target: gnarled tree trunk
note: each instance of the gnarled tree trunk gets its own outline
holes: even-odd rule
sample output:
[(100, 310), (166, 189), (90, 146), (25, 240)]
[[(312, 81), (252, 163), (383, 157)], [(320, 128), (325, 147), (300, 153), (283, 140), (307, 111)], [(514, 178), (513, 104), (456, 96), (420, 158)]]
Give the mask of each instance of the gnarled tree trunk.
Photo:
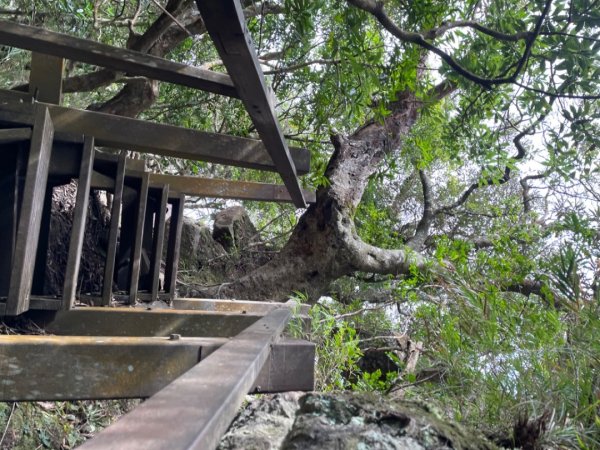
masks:
[(306, 293), (313, 302), (326, 291), (331, 282), (345, 275), (358, 271), (392, 274), (406, 273), (412, 264), (424, 269), (426, 259), (407, 246), (397, 250), (386, 250), (372, 246), (361, 240), (356, 231), (353, 218), (368, 182), (385, 156), (396, 153), (418, 117), (422, 104), (412, 92), (402, 92), (391, 107), (392, 113), (382, 122), (371, 121), (346, 138), (338, 135), (331, 137), (335, 150), (326, 172), (330, 185), (319, 189), (315, 205), (311, 205), (300, 219), (286, 245), (271, 261), (242, 278), (218, 287), (207, 290), (203, 294), (219, 297), (284, 300), (294, 291)]

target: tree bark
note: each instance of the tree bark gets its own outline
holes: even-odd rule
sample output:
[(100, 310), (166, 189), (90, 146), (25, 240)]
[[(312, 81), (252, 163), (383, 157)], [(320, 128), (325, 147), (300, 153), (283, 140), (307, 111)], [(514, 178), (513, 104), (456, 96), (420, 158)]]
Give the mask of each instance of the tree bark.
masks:
[(394, 250), (385, 250), (365, 243), (357, 234), (353, 218), (368, 182), (385, 156), (393, 157), (400, 149), (403, 141), (418, 117), (422, 102), (417, 99), (413, 92), (402, 92), (391, 106), (392, 113), (382, 122), (371, 121), (346, 137), (338, 135), (332, 137), (334, 152), (326, 171), (329, 185), (318, 190), (316, 203), (310, 206), (300, 219), (286, 245), (270, 262), (238, 280), (213, 288), (202, 290), (202, 294), (214, 297), (284, 300), (295, 291), (303, 293), (313, 302), (326, 292), (331, 282), (345, 275), (358, 271), (389, 274), (407, 273), (412, 265), (423, 271), (430, 265), (426, 258), (408, 246)]

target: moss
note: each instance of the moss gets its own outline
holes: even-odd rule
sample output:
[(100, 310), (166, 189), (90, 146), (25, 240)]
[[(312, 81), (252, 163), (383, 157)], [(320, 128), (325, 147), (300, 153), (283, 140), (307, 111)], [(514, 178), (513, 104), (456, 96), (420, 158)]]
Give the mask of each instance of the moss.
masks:
[(5, 434), (0, 449), (28, 450), (35, 449), (72, 449), (79, 445), (94, 433), (107, 426), (138, 403), (138, 400), (125, 400), (121, 401), (102, 401), (94, 402), (90, 401), (70, 402), (36, 402), (0, 403), (0, 429)]
[(308, 394), (300, 400), (300, 407), (294, 428), (289, 436), (285, 448), (292, 449), (325, 447), (336, 442), (343, 442), (342, 448), (360, 448), (364, 446), (374, 445), (382, 449), (395, 448), (396, 443), (400, 442), (408, 448), (474, 450), (493, 450), (498, 448), (473, 430), (468, 430), (460, 425), (443, 419), (434, 409), (424, 404), (387, 398), (374, 393), (337, 393), (335, 394)]

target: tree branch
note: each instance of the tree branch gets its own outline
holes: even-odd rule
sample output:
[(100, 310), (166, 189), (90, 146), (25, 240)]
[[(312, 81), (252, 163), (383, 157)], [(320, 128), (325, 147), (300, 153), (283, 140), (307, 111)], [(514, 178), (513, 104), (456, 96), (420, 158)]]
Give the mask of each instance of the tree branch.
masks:
[[(520, 74), (530, 56), (532, 47), (540, 32), (544, 21), (548, 14), (553, 0), (547, 0), (543, 9), (532, 31), (524, 33), (522, 38), (520, 33), (513, 35), (516, 40), (525, 39), (525, 48), (522, 55), (516, 63), (513, 72), (510, 76), (491, 78), (479, 76), (462, 65), (450, 55), (428, 41), (428, 33), (432, 32), (435, 38), (436, 30), (443, 30), (443, 25), (437, 29), (423, 33), (417, 33), (403, 30), (394, 23), (385, 12), (382, 1), (370, 0), (346, 0), (356, 7), (372, 14), (387, 31), (400, 40), (418, 45), (437, 55), (461, 76), (490, 90), (495, 85), (514, 83)], [(498, 39), (507, 40), (510, 35), (500, 33)], [(494, 31), (480, 25), (481, 31), (486, 30), (488, 35)], [(473, 24), (474, 22), (464, 22)]]
[(420, 169), (418, 172), (421, 183), (423, 196), (423, 212), (422, 217), (418, 224), (414, 236), (407, 241), (406, 245), (414, 250), (418, 250), (422, 248), (427, 238), (431, 224), (434, 218), (434, 214), (431, 184), (429, 179), (424, 170)]
[(524, 213), (527, 214), (532, 210), (531, 204), (532, 200), (530, 194), (530, 187), (528, 183), (529, 180), (539, 179), (543, 179), (547, 174), (538, 174), (536, 175), (530, 175), (520, 179), (520, 185), (522, 186), (523, 196), (523, 203)]
[[(511, 170), (509, 166), (505, 166), (503, 176), (498, 179), (490, 178), (476, 182), (470, 185), (456, 201), (448, 205), (443, 206), (434, 211), (434, 215), (446, 213), (464, 204), (469, 198), (474, 191), (480, 187), (496, 184), (501, 185), (506, 183), (510, 180)], [(527, 127), (516, 135), (513, 140), (513, 143), (517, 150), (517, 154), (511, 158), (514, 161), (518, 161), (524, 158), (527, 153), (521, 141), (526, 136), (532, 132), (547, 116), (550, 112), (555, 99), (552, 98), (546, 111)]]

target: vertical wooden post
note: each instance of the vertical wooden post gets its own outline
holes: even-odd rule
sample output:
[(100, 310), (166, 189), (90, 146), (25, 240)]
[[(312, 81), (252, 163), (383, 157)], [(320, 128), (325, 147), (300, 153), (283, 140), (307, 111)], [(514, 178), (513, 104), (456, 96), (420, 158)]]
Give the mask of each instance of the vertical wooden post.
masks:
[(166, 292), (168, 292), (171, 299), (175, 298), (175, 292), (180, 250), (181, 236), (183, 224), (183, 215), (185, 195), (180, 195), (172, 200), (172, 209), (167, 252), (166, 259), (166, 266), (164, 283)]
[(34, 266), (32, 282), (31, 295), (44, 295), (48, 257), (49, 238), (52, 204), (52, 199), (53, 189), (48, 182), (45, 191), (39, 234)]
[(20, 197), (19, 192), (20, 185), (19, 180), (20, 167), (24, 166), (23, 161), (26, 152), (25, 143), (16, 143), (7, 148), (3, 146), (3, 163), (0, 167), (0, 235), (2, 238), (0, 240), (0, 297), (6, 297), (8, 293), (11, 275), (11, 271), (14, 255), (13, 255), (18, 225), (18, 205)]
[(29, 309), (29, 299), (33, 278), (33, 273), (41, 223), (41, 217), (44, 205), (44, 197), (46, 189), (54, 129), (47, 107), (36, 106), (35, 119), (28, 159), (22, 204), (20, 209), (18, 225), (10, 283), (6, 308), (6, 315), (17, 315)]
[(62, 98), (62, 84), (64, 59), (36, 52), (32, 52), (29, 88), (29, 92), (36, 97), (38, 101), (60, 105)]
[(148, 199), (149, 173), (144, 173), (141, 180), (141, 185), (138, 200), (138, 210), (137, 214), (135, 238), (132, 254), (132, 261), (131, 277), (129, 291), (129, 303), (133, 305), (135, 303), (138, 292), (139, 280), (141, 265), (143, 239), (146, 217), (146, 211)]
[(109, 306), (112, 299), (112, 286), (115, 267), (117, 247), (117, 242), (120, 220), (122, 209), (122, 201), (125, 173), (126, 160), (127, 150), (122, 150), (117, 166), (115, 177), (115, 184), (113, 200), (111, 212), (111, 218), (109, 234), (109, 238), (105, 268), (101, 304), (104, 306)]
[(152, 301), (156, 301), (158, 298), (159, 283), (160, 271), (163, 249), (167, 205), (169, 190), (169, 185), (164, 185), (161, 191), (160, 196), (159, 208), (156, 214), (154, 235), (153, 240), (151, 271), (152, 278), (151, 297)]
[(75, 301), (81, 254), (83, 245), (89, 199), (94, 157), (94, 137), (85, 136), (81, 158), (75, 210), (69, 247), (68, 259), (65, 274), (63, 293), (62, 310), (71, 309)]

